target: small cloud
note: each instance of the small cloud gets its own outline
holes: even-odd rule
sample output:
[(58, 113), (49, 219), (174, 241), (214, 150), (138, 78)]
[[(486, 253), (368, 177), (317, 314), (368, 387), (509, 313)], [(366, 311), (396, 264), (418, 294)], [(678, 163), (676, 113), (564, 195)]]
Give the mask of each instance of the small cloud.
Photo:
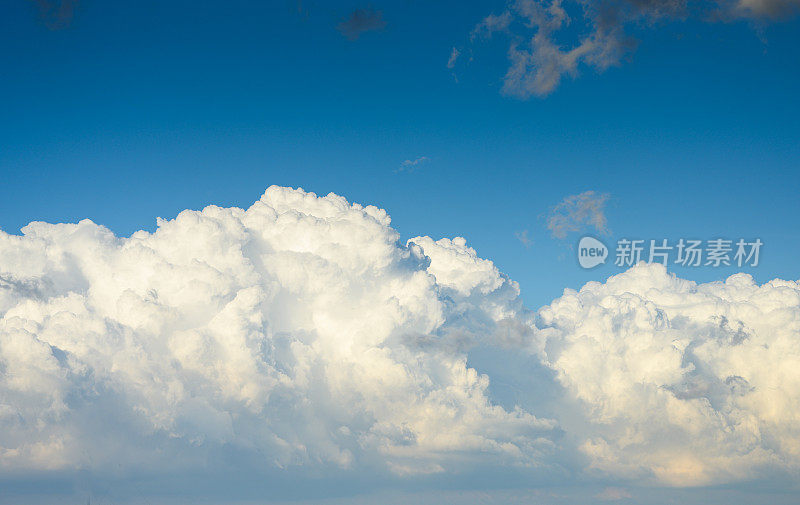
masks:
[(422, 156), (412, 160), (408, 159), (403, 161), (397, 171), (401, 171), (411, 172), (419, 168), (423, 165), (428, 163), (430, 160), (427, 156)]
[[(486, 16), (470, 31), (470, 42), (489, 39), (496, 33), (504, 33), (508, 41), (507, 53), (509, 62), (501, 90), (503, 94), (521, 99), (546, 96), (555, 91), (565, 77), (576, 78), (582, 68), (593, 69), (598, 72), (620, 65), (636, 50), (637, 42), (634, 33), (657, 29), (669, 22), (694, 21), (717, 22), (741, 19), (756, 21), (756, 25), (790, 19), (800, 12), (800, 0), (723, 0), (700, 2), (679, 0), (509, 0), (503, 12)], [(587, 30), (574, 30), (575, 25), (585, 26)]]
[(533, 242), (529, 235), (529, 231), (527, 229), (520, 231), (514, 233), (516, 237), (526, 248), (530, 248)]
[(606, 193), (599, 194), (594, 191), (586, 191), (580, 194), (567, 196), (557, 205), (551, 209), (547, 219), (547, 227), (555, 238), (564, 239), (571, 232), (581, 231), (587, 227), (593, 227), (599, 234), (607, 234), (607, 220), (604, 213), (605, 205), (610, 195)]
[(602, 491), (594, 496), (596, 498), (603, 501), (617, 501), (632, 498), (631, 494), (626, 490), (622, 488), (612, 487), (607, 487)]
[(489, 38), (494, 32), (506, 32), (511, 24), (512, 18), (511, 12), (507, 10), (499, 15), (490, 15), (485, 18), (477, 25), (475, 27), (470, 34), (470, 40), (474, 40), (477, 38)]
[(362, 33), (370, 31), (380, 31), (387, 25), (384, 20), (382, 11), (370, 9), (359, 8), (353, 11), (348, 18), (344, 19), (337, 25), (337, 29), (343, 36), (352, 41), (357, 40)]
[(35, 3), (38, 9), (40, 18), (47, 28), (51, 30), (57, 30), (66, 28), (71, 24), (76, 6), (78, 5), (78, 0), (29, 0)]
[(747, 18), (781, 20), (796, 14), (800, 9), (800, 1), (796, 0), (739, 0), (734, 3), (730, 13), (734, 16)]
[(447, 64), (447, 68), (449, 69), (453, 69), (460, 55), (460, 51), (455, 47), (453, 47), (449, 58)]

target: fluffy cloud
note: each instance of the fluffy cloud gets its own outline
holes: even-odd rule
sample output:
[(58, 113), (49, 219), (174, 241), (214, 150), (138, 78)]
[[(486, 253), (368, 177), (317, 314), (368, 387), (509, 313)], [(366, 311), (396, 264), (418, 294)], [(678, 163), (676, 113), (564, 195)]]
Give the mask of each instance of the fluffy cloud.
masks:
[[(517, 285), (459, 238), (436, 240), (420, 236), (402, 244), (385, 210), (274, 186), (248, 209), (210, 207), (158, 222), (157, 230), (122, 238), (87, 220), (76, 224), (30, 223), (20, 236), (0, 233), (0, 474), (73, 470), (178, 474), (193, 469), (247, 465), (249, 471), (368, 472), (396, 479), (501, 467), (540, 476), (549, 471), (573, 479), (599, 475), (613, 490), (623, 480), (685, 486), (747, 480), (775, 471), (797, 476), (800, 452), (800, 284), (777, 280), (759, 286), (743, 273), (718, 283), (698, 284), (673, 277), (660, 265), (639, 265), (602, 283), (592, 282), (534, 312), (522, 306)], [(538, 382), (511, 402), (494, 397), (492, 375), (510, 385)], [(503, 358), (479, 373), (469, 360), (486, 348)], [(538, 370), (511, 365), (521, 360)]]
[[(661, 22), (681, 20), (693, 15), (703, 19), (729, 20), (744, 19), (763, 21), (783, 19), (797, 12), (800, 7), (800, 0), (701, 0), (512, 0), (500, 14), (490, 14), (477, 24), (471, 33), (470, 40), (487, 38), (498, 32), (509, 37), (508, 57), (510, 65), (504, 78), (502, 92), (508, 95), (524, 99), (534, 96), (546, 96), (556, 89), (564, 76), (576, 76), (580, 67), (585, 66), (601, 71), (619, 64), (624, 56), (634, 49), (636, 42), (630, 33), (633, 29), (651, 28)], [(576, 34), (568, 33), (567, 27)]]
[(585, 424), (575, 430), (591, 468), (622, 478), (651, 479), (677, 486), (701, 485), (755, 478), (777, 470), (796, 474), (800, 461), (800, 283), (777, 280), (758, 286), (748, 274), (736, 274), (724, 281), (700, 285), (668, 274), (663, 266), (642, 264), (601, 284), (592, 281), (577, 292), (570, 290), (539, 312), (541, 354), (583, 414)]
[(435, 241), (422, 236), (403, 246), (383, 209), (350, 204), (334, 194), (321, 198), (303, 191), (272, 187), (249, 209), (209, 207), (200, 212), (185, 211), (171, 221), (160, 220), (154, 234), (141, 231), (122, 239), (88, 220), (75, 224), (30, 223), (20, 236), (0, 234), (0, 467), (9, 470), (103, 469), (123, 462), (127, 468), (179, 468), (202, 464), (217, 447), (230, 447), (253, 456), (265, 467), (321, 465), (343, 468), (376, 467), (401, 475), (460, 469), (470, 457), (524, 466), (539, 462), (552, 446), (546, 437), (555, 424), (519, 410), (508, 411), (492, 404), (487, 397), (488, 378), (467, 367), (464, 348), (491, 335), (498, 322), (524, 313), (518, 298), (518, 288), (459, 239)]

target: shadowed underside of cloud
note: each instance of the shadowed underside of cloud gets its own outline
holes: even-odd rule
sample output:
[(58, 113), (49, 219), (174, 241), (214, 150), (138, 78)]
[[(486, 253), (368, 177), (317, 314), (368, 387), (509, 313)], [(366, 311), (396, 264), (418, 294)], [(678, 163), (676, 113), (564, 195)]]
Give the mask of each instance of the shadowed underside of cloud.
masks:
[[(403, 245), (383, 209), (274, 186), (248, 209), (211, 207), (159, 221), (157, 230), (122, 238), (87, 220), (76, 224), (30, 223), (19, 236), (0, 233), (0, 469), (31, 477), (53, 471), (154, 472), (175, 477), (198, 470), (231, 472), (239, 465), (267, 473), (369, 475), (402, 480), (430, 474), (451, 475), (483, 469), (510, 469), (536, 477), (554, 469), (571, 480), (589, 476), (682, 486), (741, 481), (777, 472), (796, 476), (800, 454), (800, 284), (777, 280), (760, 286), (741, 273), (722, 283), (698, 284), (671, 276), (659, 265), (640, 265), (601, 284), (592, 282), (533, 313), (521, 304), (518, 287), (460, 239), (414, 238)], [(491, 394), (493, 372), (478, 373), (467, 360), (478, 347), (529, 359), (552, 373), (541, 386), (556, 404), (544, 414), (534, 405), (499, 404)], [(236, 452), (237, 458), (216, 458), (222, 449)], [(503, 358), (496, 370), (511, 374)]]
[[(601, 71), (619, 64), (624, 56), (635, 48), (636, 42), (630, 32), (636, 29), (652, 29), (661, 23), (682, 20), (691, 17), (707, 20), (726, 21), (742, 19), (764, 22), (784, 19), (797, 13), (800, 8), (800, 0), (516, 0), (512, 0), (501, 14), (490, 14), (474, 27), (470, 37), (472, 41), (487, 38), (499, 33), (509, 37), (508, 57), (510, 65), (504, 78), (502, 93), (524, 99), (534, 96), (546, 96), (556, 89), (564, 76), (576, 76), (581, 65)], [(452, 68), (455, 63), (451, 57), (447, 68)]]
[(382, 11), (370, 9), (360, 8), (354, 10), (347, 18), (342, 20), (337, 26), (337, 30), (345, 37), (349, 40), (353, 41), (358, 39), (362, 33), (370, 31), (379, 31), (385, 28), (386, 24), (384, 20)]

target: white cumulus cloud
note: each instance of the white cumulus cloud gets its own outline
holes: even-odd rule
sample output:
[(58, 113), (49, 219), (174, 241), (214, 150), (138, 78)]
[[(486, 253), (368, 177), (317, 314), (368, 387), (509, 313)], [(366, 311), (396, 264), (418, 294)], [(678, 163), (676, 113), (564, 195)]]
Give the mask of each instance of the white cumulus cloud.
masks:
[[(19, 236), (0, 232), (0, 475), (84, 470), (95, 473), (157, 472), (166, 475), (247, 464), (249, 471), (384, 475), (391, 480), (507, 467), (529, 475), (558, 475), (568, 479), (599, 478), (608, 489), (624, 491), (627, 482), (689, 486), (744, 481), (769, 474), (798, 475), (800, 461), (800, 284), (779, 279), (760, 285), (741, 273), (720, 282), (699, 284), (672, 276), (660, 265), (641, 264), (602, 283), (592, 282), (533, 312), (522, 306), (517, 285), (460, 239), (416, 237), (403, 244), (384, 210), (298, 190), (272, 187), (248, 209), (211, 207), (159, 221), (157, 230), (120, 237), (88, 220), (75, 224), (30, 223)], [(492, 375), (501, 377), (498, 391), (514, 392), (496, 399)], [(478, 352), (496, 361), (472, 366)]]
[(0, 468), (20, 470), (101, 469), (123, 462), (127, 468), (178, 468), (202, 465), (217, 447), (226, 446), (253, 455), (264, 467), (279, 468), (302, 465), (381, 468), (398, 475), (433, 473), (456, 469), (471, 458), (521, 465), (537, 463), (553, 446), (546, 437), (555, 423), (491, 404), (487, 396), (488, 378), (467, 367), (464, 346), (490, 335), (497, 322), (521, 313), (517, 286), (459, 239), (434, 241), (423, 236), (404, 246), (384, 210), (352, 204), (337, 195), (322, 196), (273, 186), (250, 209), (208, 207), (201, 211), (185, 211), (171, 221), (160, 220), (154, 234), (140, 231), (125, 239), (88, 220), (75, 224), (30, 223), (20, 236), (0, 234)]
[(622, 478), (651, 479), (671, 485), (688, 486), (753, 479), (776, 470), (795, 474), (800, 466), (800, 293), (798, 282), (776, 280), (758, 286), (748, 274), (737, 274), (722, 282), (698, 284), (669, 275), (661, 264), (641, 264), (602, 283), (590, 282), (578, 292), (570, 290), (539, 312), (541, 355), (583, 413), (585, 423), (575, 431), (592, 469)]

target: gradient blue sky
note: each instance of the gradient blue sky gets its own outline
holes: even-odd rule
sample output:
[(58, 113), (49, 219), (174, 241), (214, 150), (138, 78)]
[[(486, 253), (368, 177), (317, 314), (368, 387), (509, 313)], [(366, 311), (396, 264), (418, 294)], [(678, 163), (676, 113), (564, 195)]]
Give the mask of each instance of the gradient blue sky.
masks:
[[(797, 19), (759, 25), (746, 21), (709, 23), (692, 20), (634, 28), (639, 47), (618, 66), (601, 73), (584, 67), (549, 96), (524, 101), (500, 94), (508, 43), (499, 38), (473, 45), (473, 61), (456, 69), (457, 81), (445, 66), (452, 47), (469, 46), (469, 32), (486, 14), (502, 11), (503, 2), (480, 3), (395, 1), (371, 4), (383, 12), (386, 28), (348, 41), (335, 28), (358, 3), (203, 1), (85, 1), (78, 4), (69, 27), (50, 31), (30, 1), (2, 2), (1, 12), (0, 138), (0, 228), (13, 233), (31, 220), (68, 221), (90, 218), (122, 235), (155, 227), (155, 216), (172, 217), (181, 210), (209, 204), (247, 206), (272, 184), (300, 187), (322, 194), (330, 192), (387, 209), (402, 235), (462, 236), (521, 284), (526, 301), (533, 306), (547, 302), (563, 288), (610, 275), (612, 267), (580, 272), (568, 248), (547, 235), (542, 216), (565, 196), (590, 189), (611, 194), (607, 213), (613, 237), (761, 237), (765, 243), (761, 265), (752, 272), (759, 280), (796, 276), (799, 154), (800, 23)], [(705, 280), (723, 277), (734, 270), (687, 270), (680, 275)], [(424, 156), (431, 160), (412, 173), (396, 172), (402, 161)], [(533, 247), (522, 247), (514, 232), (528, 229)]]

